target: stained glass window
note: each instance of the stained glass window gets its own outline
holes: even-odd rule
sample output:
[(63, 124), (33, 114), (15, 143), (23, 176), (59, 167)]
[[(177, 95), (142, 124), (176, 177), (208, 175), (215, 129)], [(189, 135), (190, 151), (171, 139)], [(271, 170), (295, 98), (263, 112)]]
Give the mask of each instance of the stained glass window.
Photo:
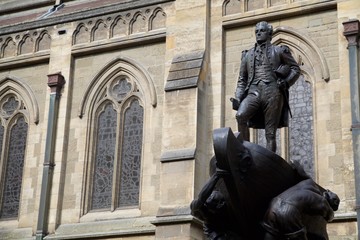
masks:
[(13, 218), (18, 216), (20, 197), (24, 159), (26, 143), (27, 135), (28, 125), (22, 116), (18, 118), (16, 124), (12, 128), (10, 134), (8, 153), (5, 176), (2, 203), (1, 214), (1, 218)]
[(310, 176), (314, 177), (314, 164), (313, 160), (314, 158), (313, 135), (313, 114), (312, 95), (312, 91), (311, 84), (307, 82), (301, 77), (290, 89), (290, 96), (289, 101), (293, 114), (293, 118), (290, 119), (289, 124), (289, 138), (290, 136), (289, 145), (290, 160), (297, 161), (301, 163), (305, 170)]
[(137, 100), (133, 100), (130, 106), (126, 111), (124, 117), (123, 141), (122, 146), (120, 184), (119, 201), (119, 207), (132, 206), (137, 206), (139, 202), (139, 194), (140, 174), (141, 158), (142, 146), (143, 124), (143, 109)]
[(100, 113), (98, 118), (97, 135), (96, 147), (95, 164), (94, 177), (93, 181), (92, 204), (92, 209), (102, 209), (111, 207), (112, 192), (113, 172), (114, 163), (115, 155), (116, 135), (117, 121), (117, 114), (111, 103), (108, 103), (105, 107), (104, 111)]
[(90, 176), (90, 182), (92, 191), (89, 202), (90, 204), (89, 210), (97, 210), (106, 211), (121, 208), (136, 207), (139, 205), (140, 193), (141, 163), (143, 138), (143, 126), (144, 110), (140, 102), (139, 93), (131, 78), (127, 76), (121, 76), (108, 83), (106, 91), (110, 95), (104, 95), (108, 102), (105, 106), (101, 105), (103, 109), (99, 114), (94, 116), (96, 127), (94, 127), (94, 135), (95, 151), (93, 157), (93, 172)]

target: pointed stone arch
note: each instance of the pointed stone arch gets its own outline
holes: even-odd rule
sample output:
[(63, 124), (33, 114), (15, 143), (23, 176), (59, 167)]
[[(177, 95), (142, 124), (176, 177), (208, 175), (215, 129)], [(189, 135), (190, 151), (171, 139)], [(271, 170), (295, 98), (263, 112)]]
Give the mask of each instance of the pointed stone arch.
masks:
[(101, 71), (94, 77), (89, 86), (85, 91), (79, 108), (79, 117), (82, 118), (85, 113), (86, 108), (91, 110), (91, 106), (94, 106), (96, 99), (99, 99), (99, 94), (104, 94), (103, 91), (98, 90), (104, 89), (107, 84), (115, 77), (124, 74), (131, 76), (135, 81), (137, 85), (139, 91), (144, 97), (145, 104), (151, 104), (154, 108), (157, 103), (157, 98), (155, 86), (150, 76), (145, 69), (144, 69), (137, 63), (133, 60), (125, 57), (118, 57), (111, 61), (103, 67)]
[(166, 14), (163, 10), (162, 8), (156, 8), (153, 12), (153, 13), (149, 18), (149, 31), (157, 29), (164, 28), (166, 27)]
[(140, 12), (136, 12), (133, 17), (131, 21), (130, 20), (129, 29), (129, 33), (131, 34), (143, 32), (146, 32), (146, 17)]
[(32, 122), (36, 124), (38, 124), (39, 120), (39, 107), (37, 101), (33, 92), (29, 85), (24, 81), (20, 79), (13, 76), (7, 76), (7, 77), (0, 79), (0, 96), (10, 93), (16, 94), (18, 96), (24, 101), (25, 106), (29, 113), (29, 117)]
[(282, 44), (289, 46), (290, 50), (300, 66), (302, 74), (295, 84), (290, 89), (289, 103), (293, 112), (293, 117), (289, 122), (289, 127), (287, 132), (288, 144), (288, 149), (287, 158), (293, 161), (297, 161), (301, 163), (308, 174), (314, 178), (316, 177), (317, 155), (316, 134), (316, 116), (317, 112), (316, 95), (316, 83), (320, 81), (328, 82), (331, 78), (326, 60), (321, 50), (314, 41), (304, 34), (297, 31), (289, 27), (279, 27), (274, 29), (273, 36), (273, 43), (277, 45)]
[(222, 15), (224, 16), (239, 13), (244, 11), (244, 2), (240, 0), (226, 0), (223, 2), (222, 11)]
[(35, 52), (34, 51), (34, 47), (33, 40), (30, 36), (29, 34), (25, 34), (22, 39), (19, 43), (18, 50), (19, 55), (23, 54), (27, 54)]
[(73, 45), (84, 43), (88, 43), (90, 40), (90, 35), (88, 29), (84, 23), (80, 23), (77, 27), (73, 34), (72, 42), (72, 46)]
[(274, 29), (273, 36), (273, 43), (277, 45), (280, 44), (284, 44), (288, 46), (299, 53), (297, 57), (303, 73), (311, 78), (308, 79), (314, 81), (321, 79), (327, 82), (330, 80), (330, 75), (328, 66), (325, 58), (319, 47), (317, 46), (315, 42), (305, 35), (289, 27), (278, 27)]
[(106, 23), (102, 20), (98, 20), (95, 24), (91, 31), (91, 42), (94, 41), (106, 39), (108, 38), (108, 27)]
[(44, 31), (40, 33), (38, 38), (36, 39), (35, 46), (35, 52), (42, 51), (42, 50), (46, 50), (50, 49), (51, 39), (51, 37), (47, 31)]
[(1, 55), (0, 57), (4, 58), (8, 57), (12, 57), (16, 56), (17, 52), (16, 44), (12, 37), (10, 37), (6, 39), (1, 49)]
[(116, 17), (110, 27), (110, 38), (116, 37), (120, 37), (128, 35), (127, 20), (126, 22), (125, 18), (120, 15), (121, 16)]

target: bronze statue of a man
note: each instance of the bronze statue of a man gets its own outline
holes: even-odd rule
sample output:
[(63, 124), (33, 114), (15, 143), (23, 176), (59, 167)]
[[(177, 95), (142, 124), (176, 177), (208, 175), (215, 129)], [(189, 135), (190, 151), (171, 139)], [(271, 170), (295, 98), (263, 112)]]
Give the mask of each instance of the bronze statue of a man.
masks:
[(297, 63), (292, 56), (287, 46), (280, 46), (272, 45), (271, 42), (273, 29), (271, 25), (263, 21), (256, 24), (255, 30), (256, 38), (256, 42), (255, 46), (249, 50), (243, 51), (240, 68), (240, 72), (234, 99), (233, 104), (234, 110), (237, 110), (236, 117), (238, 125), (238, 129), (244, 140), (249, 140), (249, 127), (265, 129), (265, 132), (267, 144), (266, 148), (272, 151), (276, 152), (276, 132), (277, 128), (287, 126), (288, 124), (288, 114), (289, 110), (288, 101), (288, 88), (295, 83), (300, 74), (300, 69)]

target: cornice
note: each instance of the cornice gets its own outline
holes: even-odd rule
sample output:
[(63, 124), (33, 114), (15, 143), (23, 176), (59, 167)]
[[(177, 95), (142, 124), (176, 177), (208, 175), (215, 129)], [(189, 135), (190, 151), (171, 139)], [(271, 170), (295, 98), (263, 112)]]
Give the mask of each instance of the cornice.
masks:
[(7, 14), (13, 12), (20, 11), (18, 10), (31, 9), (37, 8), (39, 7), (50, 6), (56, 2), (55, 0), (37, 0), (35, 1), (22, 1), (19, 5), (19, 1), (14, 2), (10, 2), (1, 4), (0, 13), (1, 14)]
[(104, 15), (118, 12), (123, 11), (127, 11), (133, 9), (154, 5), (166, 3), (176, 1), (174, 0), (149, 0), (145, 1), (139, 0), (135, 0), (130, 2), (122, 2), (115, 4), (97, 8), (67, 14), (63, 15), (58, 15), (51, 17), (51, 16), (47, 18), (38, 20), (25, 22), (13, 25), (8, 26), (0, 27), (0, 35), (8, 34), (22, 31), (29, 30), (51, 26), (85, 19)]
[(333, 0), (324, 0), (320, 2), (308, 0), (309, 4), (301, 4), (298, 2), (294, 2), (285, 7), (278, 7), (278, 6), (259, 9), (243, 13), (239, 13), (223, 16), (223, 26), (225, 29), (232, 28), (245, 25), (249, 25), (257, 23), (260, 19), (266, 21), (276, 20), (288, 17), (292, 17), (295, 15), (302, 15), (311, 13), (316, 12), (329, 10), (337, 8), (337, 2)]

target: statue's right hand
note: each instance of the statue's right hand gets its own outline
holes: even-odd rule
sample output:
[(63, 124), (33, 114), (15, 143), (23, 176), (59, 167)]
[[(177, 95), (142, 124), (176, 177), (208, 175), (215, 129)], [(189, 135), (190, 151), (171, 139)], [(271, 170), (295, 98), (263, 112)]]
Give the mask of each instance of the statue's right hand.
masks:
[(232, 103), (232, 109), (237, 111), (240, 105), (240, 99), (236, 98), (230, 98), (230, 100)]

